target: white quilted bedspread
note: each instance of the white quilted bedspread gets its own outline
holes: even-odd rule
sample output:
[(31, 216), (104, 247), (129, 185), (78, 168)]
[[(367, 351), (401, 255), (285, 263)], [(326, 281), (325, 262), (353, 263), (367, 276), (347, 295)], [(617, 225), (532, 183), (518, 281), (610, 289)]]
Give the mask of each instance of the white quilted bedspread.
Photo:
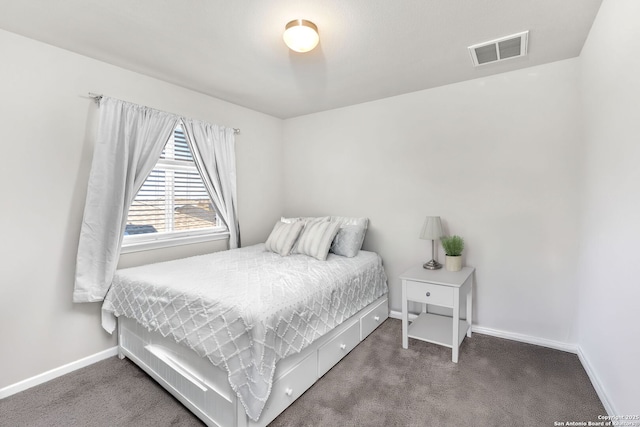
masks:
[(156, 331), (190, 348), (228, 372), (229, 383), (243, 404), (249, 417), (257, 421), (270, 393), (276, 362), (303, 349), (315, 340), (387, 292), (386, 277), (379, 255), (362, 250), (354, 259), (330, 254), (325, 262), (303, 255), (280, 256), (264, 250), (264, 244), (244, 248), (121, 270), (117, 272), (103, 305), (105, 312), (134, 319), (151, 331)]

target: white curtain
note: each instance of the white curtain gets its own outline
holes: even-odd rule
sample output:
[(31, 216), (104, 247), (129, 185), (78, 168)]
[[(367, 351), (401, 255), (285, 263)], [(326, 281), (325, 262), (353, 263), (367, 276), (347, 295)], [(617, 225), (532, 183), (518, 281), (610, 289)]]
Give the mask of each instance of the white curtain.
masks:
[(118, 261), (129, 208), (139, 189), (155, 165), (166, 143), (180, 120), (178, 116), (103, 96), (100, 103), (100, 122), (91, 170), (77, 256), (75, 286), (73, 297), (73, 302), (90, 302), (103, 300), (112, 280)]
[(234, 129), (222, 127), (195, 120), (183, 119), (183, 127), (187, 135), (194, 158), (195, 163), (202, 177), (204, 183), (211, 197), (213, 204), (222, 220), (230, 232), (229, 248), (234, 249), (240, 247), (240, 232), (237, 213), (235, 142)]

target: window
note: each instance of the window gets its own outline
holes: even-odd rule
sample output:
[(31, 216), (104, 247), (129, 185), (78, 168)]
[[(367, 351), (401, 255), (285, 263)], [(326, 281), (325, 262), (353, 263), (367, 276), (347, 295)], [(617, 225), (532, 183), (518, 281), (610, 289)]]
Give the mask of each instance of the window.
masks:
[(174, 131), (154, 168), (147, 178), (137, 194), (129, 210), (123, 240), (123, 248), (142, 245), (141, 249), (169, 246), (179, 243), (190, 243), (200, 240), (211, 240), (203, 237), (227, 231), (218, 217), (194, 161), (182, 127), (179, 125)]

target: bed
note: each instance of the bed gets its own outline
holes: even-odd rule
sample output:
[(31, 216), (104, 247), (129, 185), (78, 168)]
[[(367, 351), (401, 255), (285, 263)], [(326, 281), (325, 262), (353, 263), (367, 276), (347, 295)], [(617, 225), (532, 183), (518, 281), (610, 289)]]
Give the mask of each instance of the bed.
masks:
[(162, 385), (209, 426), (264, 426), (270, 422), (388, 317), (387, 284), (380, 257), (373, 252), (361, 251), (353, 258), (329, 254), (325, 262), (304, 255), (281, 256), (265, 250), (264, 243), (244, 248), (121, 270), (117, 272), (103, 305), (103, 326), (110, 332), (117, 326), (120, 357), (128, 357)]

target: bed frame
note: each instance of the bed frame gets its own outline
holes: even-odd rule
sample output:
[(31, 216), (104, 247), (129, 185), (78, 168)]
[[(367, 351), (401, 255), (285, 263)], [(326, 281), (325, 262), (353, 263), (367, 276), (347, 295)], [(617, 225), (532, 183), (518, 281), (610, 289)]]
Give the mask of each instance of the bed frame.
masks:
[(386, 295), (369, 305), (316, 341), (300, 353), (289, 356), (277, 363), (271, 393), (257, 423), (247, 417), (244, 408), (229, 384), (226, 371), (211, 364), (208, 359), (200, 357), (192, 350), (154, 332), (150, 332), (134, 320), (123, 317), (118, 318), (118, 346), (120, 359), (127, 357), (145, 371), (189, 409), (208, 426), (229, 427), (248, 427), (265, 426), (272, 421), (321, 377), (362, 341), (388, 317), (388, 299)]

